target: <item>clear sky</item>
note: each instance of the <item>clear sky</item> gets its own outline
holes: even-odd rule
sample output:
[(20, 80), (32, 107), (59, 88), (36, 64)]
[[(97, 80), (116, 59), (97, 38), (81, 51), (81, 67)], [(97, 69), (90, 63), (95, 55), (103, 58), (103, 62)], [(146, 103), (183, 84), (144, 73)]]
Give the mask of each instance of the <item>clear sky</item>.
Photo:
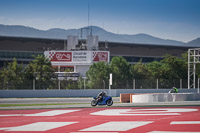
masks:
[(52, 28), (77, 29), (88, 25), (88, 4), (90, 11), (89, 24), (92, 25), (101, 27), (108, 31), (113, 32), (119, 34), (132, 34), (145, 33), (153, 36), (158, 37), (165, 39), (172, 39), (180, 41), (187, 42), (200, 37), (200, 0), (0, 0), (0, 24), (11, 25), (22, 25), (37, 28), (42, 30), (46, 30)]

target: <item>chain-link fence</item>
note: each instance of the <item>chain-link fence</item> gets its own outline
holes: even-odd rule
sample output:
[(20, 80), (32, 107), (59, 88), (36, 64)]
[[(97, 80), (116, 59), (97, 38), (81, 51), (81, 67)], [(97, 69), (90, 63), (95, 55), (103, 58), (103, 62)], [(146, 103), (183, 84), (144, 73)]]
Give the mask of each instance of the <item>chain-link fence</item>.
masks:
[[(50, 89), (97, 89), (109, 89), (109, 82), (104, 80), (94, 83), (85, 79), (79, 79), (78, 81), (68, 80), (55, 80), (51, 79), (53, 80), (47, 81), (27, 80), (23, 82), (6, 82), (0, 81), (0, 89), (3, 90), (19, 89), (20, 90), (38, 90), (45, 89), (43, 90)], [(114, 82), (111, 86), (111, 89), (169, 89), (173, 87), (176, 87), (181, 89), (183, 88), (187, 88), (187, 79), (176, 79), (172, 80), (164, 79), (151, 79), (153, 80), (147, 79), (132, 79), (128, 80)]]
[(114, 89), (169, 89), (173, 87), (182, 88), (180, 89), (184, 88), (188, 88), (187, 79), (176, 79), (172, 80), (164, 79), (151, 79), (153, 80), (147, 79), (131, 79), (133, 80), (129, 80), (125, 82), (125, 81), (123, 81), (124, 83), (119, 86), (117, 86), (119, 85), (114, 83), (111, 87)]

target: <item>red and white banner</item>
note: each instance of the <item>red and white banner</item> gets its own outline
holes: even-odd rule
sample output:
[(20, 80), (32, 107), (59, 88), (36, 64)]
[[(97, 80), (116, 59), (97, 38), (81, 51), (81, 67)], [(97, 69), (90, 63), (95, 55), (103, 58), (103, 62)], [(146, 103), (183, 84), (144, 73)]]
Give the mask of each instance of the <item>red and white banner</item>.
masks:
[(108, 56), (108, 52), (97, 52), (99, 51), (95, 52), (97, 51), (93, 52), (93, 60), (94, 62), (98, 62), (103, 61), (104, 62), (108, 62), (109, 57)]
[(86, 64), (96, 62), (109, 62), (109, 51), (45, 51), (44, 54), (50, 60), (53, 65), (57, 65), (61, 64), (63, 65), (67, 65), (71, 64), (71, 65), (79, 63)]
[(48, 57), (50, 60), (51, 61), (62, 61), (63, 63), (63, 61), (67, 62), (71, 62), (72, 60), (72, 52), (59, 52), (51, 51), (53, 52), (49, 51), (48, 56)]

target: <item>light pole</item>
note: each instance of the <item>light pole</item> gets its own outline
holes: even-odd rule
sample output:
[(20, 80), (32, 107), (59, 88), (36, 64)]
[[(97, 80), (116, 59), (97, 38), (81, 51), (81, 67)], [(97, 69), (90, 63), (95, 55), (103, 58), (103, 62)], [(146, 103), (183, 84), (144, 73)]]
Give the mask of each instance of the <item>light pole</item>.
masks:
[(112, 80), (112, 73), (110, 73), (109, 86), (109, 90), (111, 90)]
[(103, 79), (104, 88), (105, 90), (105, 81)]

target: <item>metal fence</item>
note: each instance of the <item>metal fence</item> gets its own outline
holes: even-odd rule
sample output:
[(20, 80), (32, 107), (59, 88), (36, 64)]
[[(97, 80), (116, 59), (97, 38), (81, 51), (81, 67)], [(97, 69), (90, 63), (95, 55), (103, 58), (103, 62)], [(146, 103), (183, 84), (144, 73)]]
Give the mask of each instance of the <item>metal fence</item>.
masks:
[[(29, 90), (38, 90), (45, 89), (43, 90), (56, 89), (60, 90), (69, 89), (109, 89), (109, 82), (104, 80), (100, 81), (97, 83), (93, 83), (92, 87), (91, 85), (91, 81), (87, 81), (86, 79), (82, 79), (82, 80), (75, 81), (71, 80), (53, 80), (44, 82), (40, 82), (36, 80), (27, 80), (21, 83), (15, 82), (9, 82), (5, 83), (2, 81), (0, 81), (0, 89), (3, 90), (12, 90), (10, 89), (19, 90), (17, 89), (22, 90), (26, 89)], [(164, 79), (151, 79), (153, 80), (147, 79), (131, 79), (126, 81), (126, 80), (112, 84), (111, 89), (169, 89), (173, 87), (178, 87), (176, 88), (182, 89), (187, 88), (187, 79), (176, 79), (172, 80)]]

